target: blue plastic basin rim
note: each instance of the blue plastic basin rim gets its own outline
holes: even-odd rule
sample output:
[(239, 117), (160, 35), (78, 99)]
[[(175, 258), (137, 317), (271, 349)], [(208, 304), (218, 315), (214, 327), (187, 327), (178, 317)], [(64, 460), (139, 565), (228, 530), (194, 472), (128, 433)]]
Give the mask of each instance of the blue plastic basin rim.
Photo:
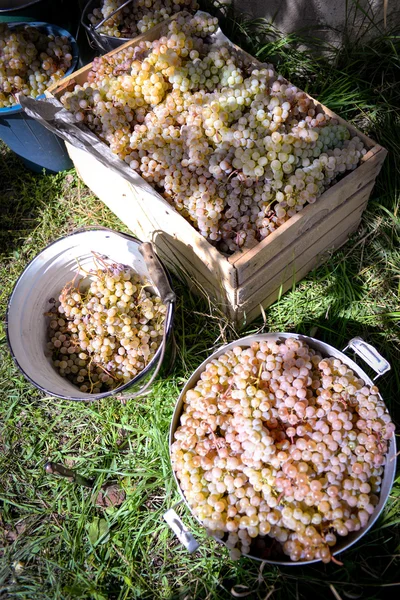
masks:
[[(20, 21), (18, 22), (14, 22), (9, 24), (10, 29), (24, 24), (35, 27), (41, 31), (51, 35), (67, 37), (72, 49), (72, 61), (71, 66), (67, 71), (64, 76), (65, 77), (73, 73), (77, 65), (79, 58), (79, 49), (76, 41), (68, 31), (56, 25), (49, 24), (44, 22), (32, 21)], [(9, 107), (0, 108), (0, 116), (6, 116), (20, 112), (24, 111), (23, 110), (20, 104)], [(42, 94), (35, 99), (45, 99), (45, 94)]]

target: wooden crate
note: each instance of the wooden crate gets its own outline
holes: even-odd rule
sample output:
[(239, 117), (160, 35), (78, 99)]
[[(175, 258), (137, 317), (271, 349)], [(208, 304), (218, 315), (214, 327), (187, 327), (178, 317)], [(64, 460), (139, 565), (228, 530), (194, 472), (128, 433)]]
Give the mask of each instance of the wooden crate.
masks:
[[(136, 187), (121, 176), (108, 169), (92, 155), (67, 143), (68, 152), (82, 180), (140, 239), (154, 242), (160, 255), (168, 267), (186, 281), (190, 288), (207, 296), (239, 328), (261, 315), (261, 307), (266, 308), (310, 271), (328, 258), (333, 250), (339, 248), (358, 227), (376, 179), (385, 158), (387, 151), (315, 100), (315, 104), (348, 128), (352, 135), (358, 135), (368, 151), (358, 167), (322, 194), (315, 203), (307, 206), (252, 249), (243, 249), (228, 257), (222, 254), (202, 236), (159, 194), (146, 192)], [(85, 82), (91, 65), (87, 65), (49, 90), (57, 99), (66, 91)], [(141, 41), (158, 39), (163, 23), (146, 34), (132, 40), (108, 54), (113, 54), (125, 47), (137, 45)], [(246, 55), (253, 63), (253, 58)]]

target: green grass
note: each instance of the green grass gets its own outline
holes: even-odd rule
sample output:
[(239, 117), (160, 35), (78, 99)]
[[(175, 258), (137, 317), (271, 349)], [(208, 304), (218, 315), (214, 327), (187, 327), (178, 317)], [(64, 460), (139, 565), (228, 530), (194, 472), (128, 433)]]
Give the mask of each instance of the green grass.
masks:
[[(185, 286), (174, 280), (179, 299), (175, 323), (179, 352), (173, 373), (155, 385), (150, 395), (124, 404), (115, 398), (88, 405), (46, 398), (22, 378), (8, 354), (4, 330), (0, 335), (0, 563), (0, 598), (25, 600), (104, 599), (220, 600), (235, 597), (262, 599), (334, 598), (331, 585), (341, 598), (389, 599), (399, 584), (400, 523), (400, 481), (398, 477), (382, 517), (361, 542), (341, 556), (344, 566), (322, 565), (279, 568), (244, 559), (232, 564), (225, 549), (207, 537), (182, 504), (177, 509), (201, 543), (199, 551), (189, 556), (163, 522), (162, 514), (179, 500), (168, 458), (168, 428), (179, 391), (190, 373), (217, 345), (234, 338), (234, 331), (210, 311), (209, 304), (191, 296)], [(398, 37), (391, 33), (381, 34), (365, 48), (361, 42), (346, 46), (335, 53), (333, 67), (324, 54), (299, 50), (299, 36), (280, 36), (270, 24), (227, 18), (223, 26), (234, 39), (265, 60), (272, 56), (282, 73), (386, 146), (390, 151), (359, 230), (345, 246), (266, 311), (266, 317), (248, 326), (242, 335), (256, 331), (294, 331), (315, 336), (340, 348), (352, 337), (359, 334), (372, 343), (393, 364), (393, 369), (379, 384), (396, 423), (400, 416), (398, 396), (400, 377), (397, 367), (400, 348), (400, 279), (399, 144), (400, 134), (398, 66), (400, 46)], [(80, 183), (74, 171), (56, 176), (31, 175), (4, 146), (0, 148), (0, 204), (2, 211), (0, 235), (0, 298), (3, 322), (8, 295), (26, 265), (47, 243), (81, 226), (99, 224), (126, 231), (124, 225)], [(94, 491), (44, 474), (45, 461), (62, 462), (83, 475), (97, 478)], [(127, 496), (120, 506), (107, 509), (96, 507), (94, 500), (102, 484), (117, 480)]]

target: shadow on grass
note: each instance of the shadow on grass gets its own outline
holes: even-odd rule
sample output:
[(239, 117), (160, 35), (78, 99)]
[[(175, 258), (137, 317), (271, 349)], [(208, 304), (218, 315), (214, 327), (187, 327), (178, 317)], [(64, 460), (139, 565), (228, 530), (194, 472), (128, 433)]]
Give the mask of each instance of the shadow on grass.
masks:
[(60, 176), (36, 174), (27, 169), (15, 154), (0, 142), (0, 211), (1, 215), (0, 234), (0, 253), (6, 258), (11, 257), (19, 249), (39, 223), (42, 211), (45, 205), (57, 203), (62, 187)]

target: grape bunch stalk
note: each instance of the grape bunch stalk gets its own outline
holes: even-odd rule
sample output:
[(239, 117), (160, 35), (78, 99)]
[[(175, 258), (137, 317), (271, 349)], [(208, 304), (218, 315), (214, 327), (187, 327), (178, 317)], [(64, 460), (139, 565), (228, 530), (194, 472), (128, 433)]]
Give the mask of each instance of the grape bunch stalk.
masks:
[(154, 41), (142, 41), (113, 55), (95, 59), (86, 82), (63, 95), (61, 101), (75, 116), (77, 122), (85, 124), (110, 146), (111, 150), (158, 190), (170, 204), (212, 244), (226, 254), (253, 246), (270, 235), (304, 207), (315, 202), (324, 191), (346, 172), (355, 169), (367, 151), (358, 136), (351, 137), (349, 130), (328, 115), (305, 94), (276, 73), (271, 64), (254, 65), (241, 53), (227, 43), (216, 43), (212, 36), (218, 25), (218, 20), (200, 12), (195, 16), (182, 13), (165, 25), (165, 35)]
[[(151, 284), (124, 265), (114, 263), (105, 257), (93, 252), (96, 268), (87, 272), (80, 267), (76, 277), (62, 289), (58, 301), (51, 299), (52, 307), (46, 314), (49, 320), (47, 349), (50, 353), (52, 364), (59, 374), (72, 382), (81, 392), (99, 394), (116, 388), (130, 381), (146, 367), (154, 356), (162, 341), (166, 309), (160, 298), (151, 291)], [(79, 272), (90, 278), (90, 286), (86, 289), (81, 289), (82, 279), (75, 283)]]
[(338, 539), (366, 527), (378, 503), (389, 441), (396, 429), (375, 385), (368, 385), (338, 358), (324, 357), (300, 340), (289, 338), (283, 342), (267, 341), (254, 342), (248, 347), (237, 346), (208, 362), (196, 385), (185, 393), (183, 409), (171, 448), (172, 465), (191, 510), (212, 535), (224, 541), (233, 560), (247, 553), (263, 559), (285, 560), (285, 554), (293, 561), (336, 560), (332, 555)]
[(72, 50), (68, 38), (64, 36), (56, 36), (44, 33), (31, 26), (9, 27), (7, 23), (0, 23), (0, 108), (9, 107), (19, 104), (17, 94), (21, 94), (35, 98), (43, 93), (49, 85), (58, 81), (63, 77), (72, 64)]

